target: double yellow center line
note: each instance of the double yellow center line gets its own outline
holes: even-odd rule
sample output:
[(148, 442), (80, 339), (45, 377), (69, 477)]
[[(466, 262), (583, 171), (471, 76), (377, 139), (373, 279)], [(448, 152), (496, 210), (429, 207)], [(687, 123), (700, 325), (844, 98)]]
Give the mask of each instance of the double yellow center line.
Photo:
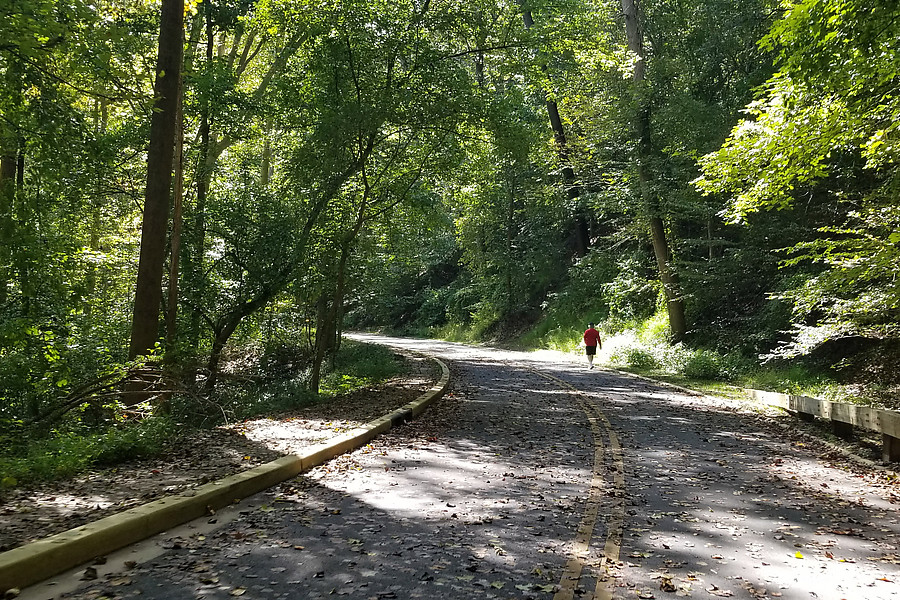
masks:
[[(575, 395), (575, 399), (588, 418), (594, 439), (594, 461), (590, 490), (583, 514), (571, 552), (559, 584), (559, 589), (553, 600), (572, 600), (586, 564), (595, 528), (601, 509), (604, 505), (608, 508), (607, 525), (603, 542), (603, 556), (600, 562), (593, 596), (581, 595), (581, 600), (609, 600), (613, 598), (611, 581), (607, 571), (609, 564), (618, 562), (623, 534), (625, 502), (624, 459), (622, 449), (617, 436), (608, 419), (598, 407), (579, 390), (567, 382), (554, 376), (531, 369), (534, 373), (557, 383)], [(603, 503), (603, 498), (613, 498), (612, 502)], [(606, 456), (611, 454), (609, 464)]]

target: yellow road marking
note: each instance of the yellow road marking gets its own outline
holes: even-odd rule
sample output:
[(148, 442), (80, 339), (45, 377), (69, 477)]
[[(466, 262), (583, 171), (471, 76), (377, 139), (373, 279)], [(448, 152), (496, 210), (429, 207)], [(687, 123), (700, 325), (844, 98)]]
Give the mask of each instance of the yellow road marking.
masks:
[[(608, 419), (601, 410), (587, 399), (582, 392), (569, 383), (554, 376), (530, 368), (535, 373), (559, 384), (576, 394), (576, 399), (589, 420), (594, 440), (594, 463), (590, 492), (569, 559), (566, 564), (554, 600), (572, 600), (581, 577), (590, 548), (590, 543), (599, 513), (602, 497), (608, 484), (604, 478), (605, 466), (605, 454), (604, 437), (608, 438), (610, 453), (612, 458), (614, 507), (609, 519), (600, 567), (603, 572), (599, 573), (593, 596), (593, 600), (611, 600), (613, 596), (608, 570), (608, 564), (617, 562), (619, 558), (624, 525), (624, 488), (624, 457), (620, 443)], [(583, 599), (587, 600), (592, 597), (589, 592)]]

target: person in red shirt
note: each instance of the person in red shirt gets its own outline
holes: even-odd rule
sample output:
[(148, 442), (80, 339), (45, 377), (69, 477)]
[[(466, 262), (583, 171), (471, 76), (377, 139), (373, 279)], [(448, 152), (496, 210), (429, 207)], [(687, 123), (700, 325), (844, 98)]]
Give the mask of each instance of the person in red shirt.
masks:
[(593, 369), (593, 362), (597, 350), (601, 345), (599, 332), (594, 328), (594, 324), (592, 321), (583, 335), (585, 350), (589, 365), (589, 369)]

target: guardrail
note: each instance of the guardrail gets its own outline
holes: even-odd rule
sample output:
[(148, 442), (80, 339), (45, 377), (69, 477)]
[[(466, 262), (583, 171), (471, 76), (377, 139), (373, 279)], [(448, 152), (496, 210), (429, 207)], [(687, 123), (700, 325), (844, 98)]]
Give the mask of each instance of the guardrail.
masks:
[(900, 412), (878, 409), (852, 404), (834, 402), (803, 396), (790, 395), (751, 389), (745, 391), (754, 399), (797, 413), (800, 418), (809, 421), (816, 417), (830, 420), (835, 434), (841, 437), (848, 438), (852, 437), (854, 427), (881, 433), (883, 438), (882, 458), (886, 462), (900, 462)]

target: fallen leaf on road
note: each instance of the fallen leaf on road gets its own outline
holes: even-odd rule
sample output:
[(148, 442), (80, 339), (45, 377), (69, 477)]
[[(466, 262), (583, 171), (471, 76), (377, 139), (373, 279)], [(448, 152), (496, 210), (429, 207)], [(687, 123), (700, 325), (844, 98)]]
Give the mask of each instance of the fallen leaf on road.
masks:
[(716, 586), (711, 586), (713, 587), (707, 588), (707, 592), (715, 596), (724, 597), (729, 597), (733, 596), (733, 592), (730, 590), (725, 590), (721, 589)]

